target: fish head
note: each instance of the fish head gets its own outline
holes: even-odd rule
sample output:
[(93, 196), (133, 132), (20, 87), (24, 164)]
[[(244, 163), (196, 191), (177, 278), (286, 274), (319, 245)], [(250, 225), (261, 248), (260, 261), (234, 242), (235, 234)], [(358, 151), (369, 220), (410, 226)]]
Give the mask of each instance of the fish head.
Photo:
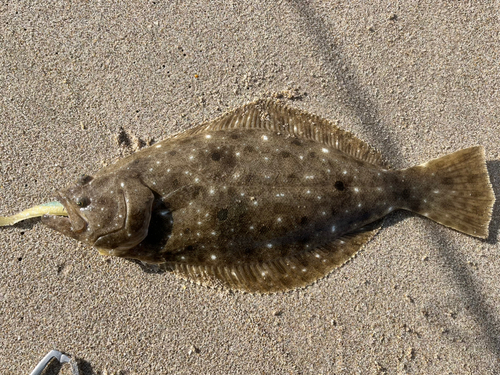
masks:
[(127, 208), (123, 188), (115, 176), (110, 175), (94, 178), (84, 175), (78, 180), (76, 185), (56, 192), (57, 197), (61, 204), (67, 209), (68, 217), (62, 216), (46, 215), (42, 217), (42, 222), (49, 227), (63, 234), (93, 246), (102, 238), (112, 233), (116, 233), (125, 227)]

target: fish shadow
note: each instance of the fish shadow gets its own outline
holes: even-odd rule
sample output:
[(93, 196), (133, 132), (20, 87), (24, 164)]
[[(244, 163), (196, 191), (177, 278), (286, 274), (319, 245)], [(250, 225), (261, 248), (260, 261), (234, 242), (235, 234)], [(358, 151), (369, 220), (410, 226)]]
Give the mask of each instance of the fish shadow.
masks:
[(151, 264), (135, 259), (125, 258), (126, 260), (138, 265), (141, 270), (146, 273), (149, 274), (162, 274), (167, 272), (166, 268), (160, 264)]
[(492, 220), (490, 224), (490, 230), (489, 235), (486, 241), (487, 243), (492, 244), (496, 244), (500, 227), (500, 206), (499, 202), (500, 190), (500, 160), (487, 161), (487, 168), (490, 178), (496, 200), (493, 208), (492, 215)]

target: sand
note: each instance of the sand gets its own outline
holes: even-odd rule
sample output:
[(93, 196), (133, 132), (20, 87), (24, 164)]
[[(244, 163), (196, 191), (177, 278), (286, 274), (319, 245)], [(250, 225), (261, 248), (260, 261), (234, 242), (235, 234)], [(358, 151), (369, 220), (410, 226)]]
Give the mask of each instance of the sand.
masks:
[[(83, 173), (91, 174), (132, 150), (139, 141), (154, 142), (262, 96), (282, 96), (286, 103), (330, 119), (378, 148), (395, 168), (403, 168), (473, 145), (484, 145), (496, 196), (500, 190), (500, 45), (499, 2), (366, 1), (216, 1), (157, 1), (117, 2), (5, 2), (0, 5), (0, 212), (7, 215), (52, 199), (54, 189), (70, 185)], [(204, 288), (165, 274), (144, 273), (138, 265), (122, 259), (102, 257), (94, 250), (50, 230), (34, 219), (0, 231), (0, 374), (28, 374), (50, 349), (59, 349), (78, 359), (81, 374), (500, 374), (500, 247), (498, 240), (500, 209), (495, 205), (489, 240), (474, 239), (405, 212), (391, 213), (380, 233), (351, 262), (306, 289), (266, 296)], [(121, 133), (131, 139), (131, 147), (116, 142)]]

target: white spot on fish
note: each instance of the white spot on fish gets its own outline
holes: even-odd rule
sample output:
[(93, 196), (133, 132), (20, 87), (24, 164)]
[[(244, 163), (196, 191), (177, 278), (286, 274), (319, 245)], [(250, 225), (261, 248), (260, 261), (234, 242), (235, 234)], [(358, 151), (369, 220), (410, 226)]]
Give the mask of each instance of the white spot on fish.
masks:
[(269, 138), (265, 135), (264, 135), (261, 137), (263, 141), (267, 141), (268, 139)]
[(336, 231), (336, 226), (332, 226), (331, 231), (334, 232)]
[(204, 136), (206, 137), (204, 138), (209, 139), (213, 137), (209, 134), (208, 134)]
[(324, 153), (328, 153), (330, 151), (326, 148), (322, 148), (322, 152)]
[(216, 260), (217, 259), (216, 255), (212, 254), (211, 257), (212, 260)]
[(357, 194), (359, 192), (359, 188), (355, 187), (354, 190)]
[(267, 246), (268, 248), (272, 248), (274, 246), (270, 243), (268, 243)]
[(162, 146), (163, 145), (159, 144), (154, 147), (158, 148), (161, 148)]

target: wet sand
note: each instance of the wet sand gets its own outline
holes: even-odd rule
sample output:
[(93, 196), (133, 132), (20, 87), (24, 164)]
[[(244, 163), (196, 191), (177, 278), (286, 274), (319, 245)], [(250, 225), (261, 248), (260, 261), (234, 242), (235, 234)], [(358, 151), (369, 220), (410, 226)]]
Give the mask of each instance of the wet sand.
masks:
[[(143, 143), (157, 141), (255, 99), (270, 96), (280, 97), (288, 104), (328, 118), (379, 149), (393, 167), (404, 168), (472, 145), (484, 145), (496, 196), (500, 191), (500, 85), (500, 3), (412, 1), (382, 2), (285, 1), (278, 4), (253, 1), (219, 2), (191, 1), (180, 2), (150, 1), (133, 5), (61, 2), (47, 7), (44, 2), (0, 5), (0, 214), (11, 214), (52, 199), (54, 189), (71, 185), (83, 173), (91, 174)], [(495, 205), (489, 239), (483, 242), (408, 213), (391, 213), (379, 234), (346, 265), (309, 287), (287, 293), (262, 296), (200, 287), (167, 274), (147, 273), (128, 260), (100, 257), (96, 251), (47, 229), (35, 219), (0, 230), (0, 374), (28, 374), (48, 351), (55, 348), (78, 358), (81, 374), (491, 374), (500, 372), (500, 247), (498, 240), (500, 209)], [(130, 138), (130, 146), (117, 140)]]

